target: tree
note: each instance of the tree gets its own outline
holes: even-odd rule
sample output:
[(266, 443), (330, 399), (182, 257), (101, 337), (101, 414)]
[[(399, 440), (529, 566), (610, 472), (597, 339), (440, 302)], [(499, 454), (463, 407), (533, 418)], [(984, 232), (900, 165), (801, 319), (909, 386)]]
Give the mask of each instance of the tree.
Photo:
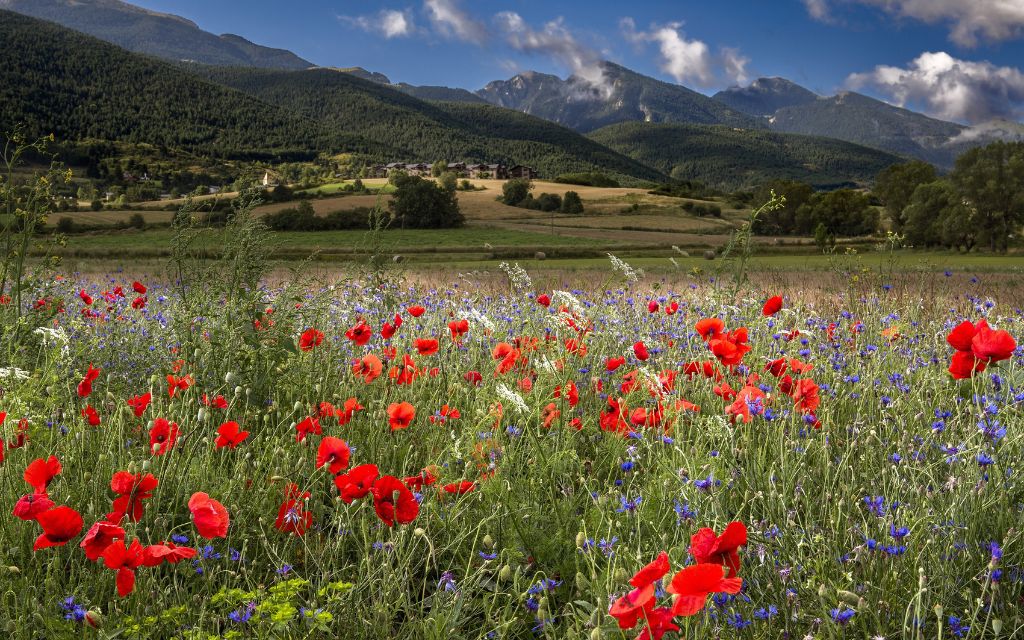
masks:
[(979, 240), (988, 244), (991, 251), (1006, 251), (1009, 239), (1024, 219), (1024, 143), (995, 142), (985, 147), (972, 149), (959, 157), (950, 178), (967, 205), (977, 211)]
[(583, 213), (584, 207), (581, 199), (578, 193), (574, 191), (567, 191), (562, 199), (561, 212), (568, 214), (578, 214)]
[(437, 160), (432, 164), (431, 171), (431, 177), (439, 177), (447, 172), (448, 160)]
[(895, 230), (901, 231), (905, 223), (904, 210), (908, 206), (915, 191), (921, 185), (931, 183), (936, 180), (936, 171), (932, 165), (922, 161), (917, 160), (905, 163), (893, 165), (880, 172), (876, 179), (874, 192), (883, 203)]
[(815, 192), (811, 185), (797, 181), (789, 180), (777, 180), (766, 183), (754, 191), (752, 197), (752, 202), (757, 203), (769, 202), (773, 191), (778, 196), (785, 197), (785, 204), (778, 209), (759, 216), (755, 222), (753, 230), (758, 235), (785, 235), (799, 233), (796, 227), (796, 221), (797, 211), (813, 197)]
[(795, 223), (796, 232), (800, 234), (816, 233), (819, 225), (823, 225), (829, 234), (835, 236), (854, 236), (869, 235), (876, 232), (878, 225), (878, 211), (870, 206), (870, 198), (864, 193), (850, 189), (840, 189), (828, 193), (817, 194), (797, 211)]
[(529, 197), (533, 187), (532, 182), (526, 178), (517, 178), (506, 181), (501, 189), (503, 193), (502, 198), (503, 203), (510, 206), (517, 206)]
[(415, 176), (407, 176), (398, 182), (390, 206), (395, 221), (403, 228), (449, 228), (463, 226), (464, 218), (460, 210), (455, 190), (449, 190), (434, 182)]
[(944, 240), (943, 227), (949, 216), (959, 216), (963, 214), (961, 199), (952, 184), (944, 180), (941, 180), (919, 185), (914, 191), (906, 206), (902, 209), (903, 223), (903, 231), (909, 244), (920, 247), (928, 247), (946, 244)]
[(448, 172), (446, 171), (439, 176), (438, 182), (446, 191), (453, 192), (457, 190), (457, 175), (453, 172)]

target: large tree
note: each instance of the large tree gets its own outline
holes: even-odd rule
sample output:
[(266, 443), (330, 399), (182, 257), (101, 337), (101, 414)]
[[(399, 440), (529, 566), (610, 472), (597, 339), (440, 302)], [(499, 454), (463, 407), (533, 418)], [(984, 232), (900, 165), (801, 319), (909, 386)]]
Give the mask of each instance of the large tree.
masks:
[(979, 242), (987, 243), (991, 251), (1007, 251), (1009, 237), (1016, 232), (1024, 218), (1024, 143), (995, 142), (985, 147), (971, 149), (960, 156), (950, 177), (967, 205), (976, 211), (980, 235)]
[(876, 180), (874, 192), (883, 203), (893, 226), (896, 231), (901, 231), (905, 223), (904, 210), (910, 202), (915, 191), (920, 185), (934, 182), (937, 178), (935, 169), (931, 164), (917, 160), (905, 163), (893, 165), (880, 172)]
[(454, 189), (449, 190), (431, 180), (426, 180), (417, 176), (405, 176), (396, 181), (396, 189), (390, 204), (395, 224), (402, 228), (447, 228), (463, 226), (464, 221)]

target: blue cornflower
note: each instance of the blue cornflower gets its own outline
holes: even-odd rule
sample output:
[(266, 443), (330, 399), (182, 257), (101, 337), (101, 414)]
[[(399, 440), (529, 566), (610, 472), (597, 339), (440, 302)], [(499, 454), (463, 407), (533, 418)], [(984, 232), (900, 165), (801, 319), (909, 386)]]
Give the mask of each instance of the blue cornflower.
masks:
[(762, 620), (768, 620), (778, 614), (778, 610), (775, 605), (771, 605), (767, 608), (761, 608), (755, 611), (753, 615), (755, 619)]
[(639, 507), (642, 501), (642, 496), (638, 496), (631, 500), (627, 499), (625, 495), (620, 495), (620, 507), (616, 509), (617, 513), (632, 512), (636, 511)]
[(832, 608), (830, 612), (833, 621), (841, 625), (847, 624), (852, 619), (856, 612), (851, 609)]

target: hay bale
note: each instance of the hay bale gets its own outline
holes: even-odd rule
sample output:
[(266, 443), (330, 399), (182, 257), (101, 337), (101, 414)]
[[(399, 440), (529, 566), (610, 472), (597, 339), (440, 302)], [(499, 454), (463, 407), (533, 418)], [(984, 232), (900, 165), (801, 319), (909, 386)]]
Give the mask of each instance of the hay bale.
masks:
[(708, 249), (704, 251), (703, 255), (705, 260), (714, 260), (716, 256), (716, 252), (713, 250)]
[(534, 256), (536, 260), (538, 260), (542, 261), (546, 259), (546, 256), (545, 252), (541, 251), (537, 251)]
[(392, 259), (393, 263), (398, 264), (402, 263), (404, 260), (404, 256), (403, 256), (399, 254), (395, 254)]

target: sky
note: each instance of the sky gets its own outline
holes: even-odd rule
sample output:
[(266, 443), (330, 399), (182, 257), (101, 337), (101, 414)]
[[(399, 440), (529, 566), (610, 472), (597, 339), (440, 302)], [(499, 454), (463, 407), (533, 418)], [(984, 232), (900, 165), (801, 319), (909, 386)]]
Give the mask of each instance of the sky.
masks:
[(650, 76), (710, 94), (730, 86), (744, 86), (761, 76), (782, 76), (826, 96), (842, 90), (855, 90), (944, 119), (972, 123), (998, 118), (1024, 120), (1024, 0), (636, 0), (632, 1), (570, 0), (386, 0), (379, 2), (347, 0), (132, 0), (133, 4), (186, 17), (210, 32), (239, 34), (259, 44), (289, 49), (319, 66), (360, 67), (386, 74), (393, 82), (478, 89), (489, 82), (529, 70), (581, 77), (597, 86), (603, 81), (597, 62), (605, 58)]

